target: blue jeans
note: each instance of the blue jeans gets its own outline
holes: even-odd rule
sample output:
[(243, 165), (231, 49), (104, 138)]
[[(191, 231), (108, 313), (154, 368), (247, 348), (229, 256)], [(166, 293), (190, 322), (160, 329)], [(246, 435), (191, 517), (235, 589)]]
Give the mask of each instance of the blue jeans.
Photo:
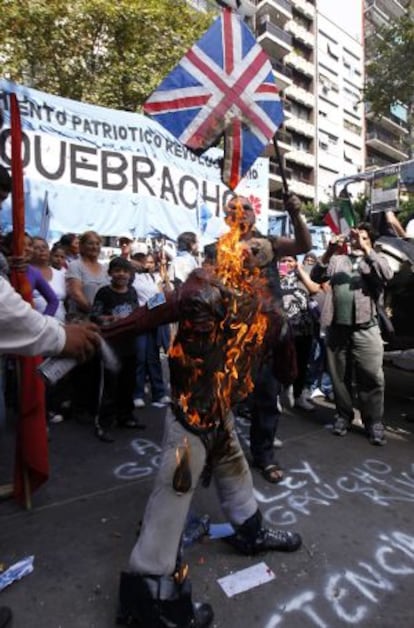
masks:
[(312, 350), (307, 378), (307, 384), (312, 392), (318, 388), (327, 396), (332, 394), (333, 389), (330, 376), (327, 370), (326, 357), (326, 349), (325, 338), (319, 335), (314, 337)]
[(148, 376), (151, 387), (152, 401), (159, 401), (166, 393), (163, 377), (159, 346), (157, 340), (157, 329), (153, 331), (137, 336), (136, 342), (137, 356), (136, 381), (135, 398), (144, 399), (146, 378)]

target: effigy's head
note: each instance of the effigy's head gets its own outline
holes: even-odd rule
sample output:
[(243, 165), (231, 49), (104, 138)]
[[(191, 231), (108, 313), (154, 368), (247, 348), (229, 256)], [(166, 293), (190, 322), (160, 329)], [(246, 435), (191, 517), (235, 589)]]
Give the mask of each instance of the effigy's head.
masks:
[(226, 224), (231, 228), (237, 227), (240, 231), (242, 235), (250, 231), (255, 223), (255, 212), (249, 200), (243, 196), (234, 196), (228, 200), (223, 210)]

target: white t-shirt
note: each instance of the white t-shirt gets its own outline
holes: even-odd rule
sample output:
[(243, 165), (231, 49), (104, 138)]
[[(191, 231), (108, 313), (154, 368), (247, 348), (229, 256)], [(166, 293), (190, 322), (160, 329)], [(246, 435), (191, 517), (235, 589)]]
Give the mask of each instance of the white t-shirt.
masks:
[(198, 267), (198, 263), (195, 257), (190, 253), (186, 251), (180, 251), (177, 255), (171, 262), (169, 266), (168, 273), (169, 277), (171, 281), (178, 280), (184, 282), (192, 271)]

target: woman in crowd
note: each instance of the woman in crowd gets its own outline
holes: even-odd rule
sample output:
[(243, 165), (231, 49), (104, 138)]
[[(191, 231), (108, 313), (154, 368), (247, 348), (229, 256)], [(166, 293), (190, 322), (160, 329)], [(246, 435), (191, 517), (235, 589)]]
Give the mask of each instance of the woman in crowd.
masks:
[[(49, 284), (55, 293), (59, 301), (59, 305), (54, 316), (62, 322), (65, 322), (66, 316), (65, 300), (67, 295), (64, 271), (55, 269), (51, 265), (49, 245), (45, 239), (40, 237), (33, 237), (33, 253), (31, 262), (33, 266), (39, 270), (43, 277)], [(36, 290), (33, 296), (34, 306), (38, 311), (44, 311), (46, 306), (45, 298)]]
[[(26, 266), (26, 272), (33, 294), (41, 296), (42, 300), (41, 306), (37, 308), (40, 313), (51, 316), (55, 315), (59, 305), (58, 297), (49, 283), (43, 276), (39, 269), (32, 264), (33, 252), (33, 239), (30, 235), (26, 233), (24, 239), (24, 247), (22, 263)], [(12, 245), (13, 233), (11, 232), (4, 237), (3, 244), (6, 256), (10, 258), (12, 251)], [(9, 265), (12, 266), (13, 262)]]
[(63, 247), (65, 254), (65, 263), (66, 267), (73, 261), (79, 258), (80, 254), (80, 239), (77, 234), (71, 233), (66, 233), (60, 238), (59, 244)]
[(294, 337), (298, 369), (298, 375), (292, 387), (287, 390), (288, 403), (291, 407), (296, 406), (307, 411), (314, 410), (314, 406), (306, 397), (304, 390), (307, 372), (315, 330), (315, 321), (311, 309), (310, 296), (319, 292), (320, 286), (311, 280), (308, 274), (295, 256), (285, 256), (280, 259), (279, 268), (283, 307), (287, 315)]
[(91, 310), (95, 296), (99, 288), (109, 283), (109, 279), (106, 266), (99, 261), (99, 257), (102, 243), (101, 238), (95, 231), (87, 231), (79, 237), (79, 248), (80, 254), (78, 259), (76, 259), (69, 264), (66, 275), (67, 287), (69, 302), (69, 313), (71, 317), (82, 318), (87, 318)]
[[(50, 257), (50, 250), (47, 241), (41, 237), (33, 237), (33, 245), (32, 264), (41, 274), (45, 281), (47, 281), (57, 296), (59, 303), (58, 307), (54, 316), (61, 322), (64, 323), (66, 319), (66, 308), (65, 303), (67, 294), (64, 270), (58, 270), (52, 267)], [(46, 389), (46, 404), (50, 423), (59, 423), (64, 419), (63, 414), (67, 411), (70, 406), (70, 393), (68, 389), (68, 379), (64, 378), (55, 385)], [(44, 311), (46, 303), (44, 298), (36, 289), (33, 294), (33, 302), (35, 309), (40, 312)]]
[(51, 266), (55, 269), (61, 271), (66, 272), (66, 261), (64, 248), (57, 241), (52, 247), (50, 251), (50, 260)]
[[(99, 262), (99, 258), (101, 247), (101, 237), (94, 231), (87, 231), (79, 237), (80, 249), (80, 257), (69, 264), (66, 274), (68, 297), (68, 317), (72, 320), (83, 320), (89, 318), (95, 296), (98, 290), (109, 283), (109, 278), (106, 266)], [(99, 356), (87, 363), (79, 366), (73, 372), (73, 381), (75, 397), (74, 402), (74, 411), (78, 419), (84, 422), (91, 422), (92, 417), (96, 417), (99, 401), (100, 365)]]
[[(159, 328), (147, 333), (137, 336), (137, 358), (136, 387), (134, 405), (138, 408), (145, 407), (145, 385), (148, 378), (151, 389), (152, 401), (156, 403), (169, 403), (170, 399), (166, 392), (166, 387), (164, 382), (160, 354), (160, 347)], [(163, 292), (163, 281), (156, 269), (155, 259), (152, 254), (134, 254), (136, 272), (133, 285), (137, 292), (139, 305), (144, 305), (151, 299)]]

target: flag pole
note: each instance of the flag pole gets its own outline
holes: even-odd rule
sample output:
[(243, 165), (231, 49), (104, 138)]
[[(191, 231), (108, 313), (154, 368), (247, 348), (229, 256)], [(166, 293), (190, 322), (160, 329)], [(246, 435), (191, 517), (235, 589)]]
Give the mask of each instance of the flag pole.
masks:
[[(23, 502), (27, 509), (31, 508), (33, 491), (47, 481), (49, 475), (48, 446), (46, 423), (45, 394), (44, 385), (37, 373), (37, 368), (41, 361), (39, 356), (21, 356), (16, 358), (18, 366), (18, 378), (19, 412), (16, 437), (16, 454), (14, 480), (14, 498)], [(25, 222), (24, 185), (22, 150), (23, 142), (19, 104), (15, 93), (10, 93), (12, 197), (12, 207), (13, 229), (12, 252), (15, 257), (22, 258), (24, 253)], [(11, 283), (27, 302), (32, 303), (32, 292), (27, 273), (15, 268), (11, 268)]]
[(281, 179), (282, 178), (283, 193), (283, 197), (285, 201), (290, 194), (286, 175), (285, 169), (282, 157), (279, 146), (277, 141), (276, 134), (273, 137), (273, 143), (275, 151), (275, 155), (278, 163)]

